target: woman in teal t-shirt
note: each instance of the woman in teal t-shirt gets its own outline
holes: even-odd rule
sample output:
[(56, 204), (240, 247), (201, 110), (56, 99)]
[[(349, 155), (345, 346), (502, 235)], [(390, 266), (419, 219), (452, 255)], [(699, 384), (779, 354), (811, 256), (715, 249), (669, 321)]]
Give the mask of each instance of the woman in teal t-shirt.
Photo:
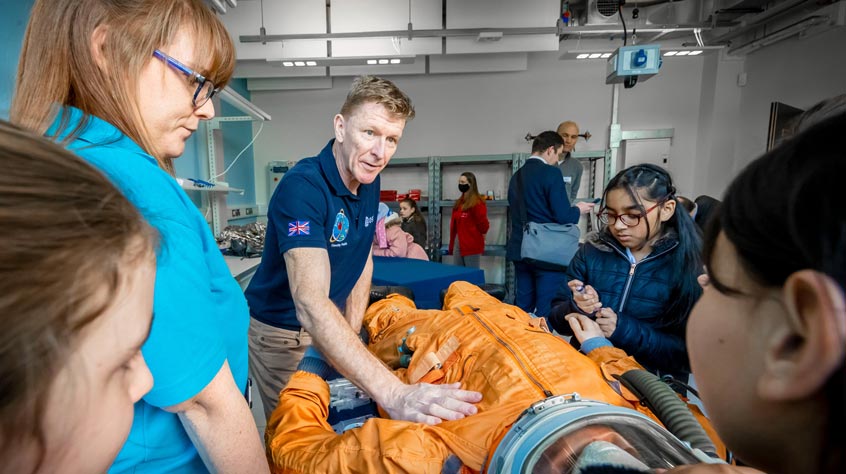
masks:
[(211, 96), (230, 79), (234, 66), (234, 47), (222, 24), (201, 0), (38, 0), (33, 7), (21, 55), (17, 88), (10, 115), (14, 122), (57, 139), (105, 173), (160, 233), (152, 332), (142, 351), (155, 381), (152, 389), (136, 406), (132, 431), (109, 472), (267, 472), (268, 468), (252, 416), (244, 396), (247, 383), (247, 333), (249, 318), (245, 299), (228, 270), (205, 221), (172, 177), (172, 160), (183, 154), (185, 143), (201, 122), (215, 116)]

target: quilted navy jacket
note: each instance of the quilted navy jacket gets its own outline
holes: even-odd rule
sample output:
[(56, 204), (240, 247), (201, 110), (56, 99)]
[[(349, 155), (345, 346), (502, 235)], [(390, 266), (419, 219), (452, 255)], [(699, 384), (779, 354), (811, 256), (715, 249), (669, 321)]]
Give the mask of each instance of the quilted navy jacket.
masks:
[[(689, 313), (668, 315), (672, 301), (678, 297), (674, 292), (672, 256), (680, 244), (674, 231), (658, 240), (654, 246), (652, 253), (634, 265), (630, 264), (623, 247), (607, 232), (589, 234), (586, 242), (574, 257), (568, 269), (567, 281), (577, 279), (595, 288), (604, 307), (610, 307), (618, 314), (617, 327), (609, 339), (615, 346), (624, 350), (650, 371), (663, 374), (667, 373), (686, 381), (690, 370), (685, 341), (685, 328)], [(552, 309), (549, 316), (550, 325), (563, 335), (573, 334), (564, 317), (571, 312), (583, 313), (573, 301), (571, 289), (564, 283), (552, 301)]]

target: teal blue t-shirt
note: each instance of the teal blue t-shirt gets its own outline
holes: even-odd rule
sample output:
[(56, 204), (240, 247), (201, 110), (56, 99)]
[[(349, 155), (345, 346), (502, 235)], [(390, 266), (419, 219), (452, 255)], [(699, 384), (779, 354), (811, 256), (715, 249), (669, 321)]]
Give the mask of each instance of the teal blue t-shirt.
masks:
[(172, 176), (162, 170), (153, 157), (144, 152), (137, 144), (109, 123), (95, 117), (85, 117), (80, 110), (68, 106), (46, 134), (60, 141), (81, 124), (82, 128), (66, 147), (101, 170), (141, 212), (159, 234), (160, 248), (158, 252), (152, 330), (142, 352), (154, 378), (153, 388), (135, 407), (135, 416), (129, 438), (108, 472), (159, 473), (201, 473), (207, 470), (177, 416), (162, 409), (186, 401), (200, 392), (214, 377), (227, 360), (235, 381), (242, 392), (246, 389), (248, 365), (247, 333), (249, 322), (248, 308), (241, 289), (232, 276), (203, 217)]

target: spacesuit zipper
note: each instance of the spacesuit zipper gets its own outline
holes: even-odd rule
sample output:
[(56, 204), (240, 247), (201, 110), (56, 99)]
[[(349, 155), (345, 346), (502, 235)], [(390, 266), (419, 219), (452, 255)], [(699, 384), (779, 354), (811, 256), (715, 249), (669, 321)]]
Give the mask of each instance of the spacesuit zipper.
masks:
[(552, 392), (544, 388), (542, 384), (531, 374), (522, 361), (508, 344), (495, 334), (493, 330), (474, 312), (469, 314), (473, 316), (475, 320), (491, 334), (499, 344), (508, 350), (530, 381), (539, 388), (542, 393), (547, 397), (553, 396)]

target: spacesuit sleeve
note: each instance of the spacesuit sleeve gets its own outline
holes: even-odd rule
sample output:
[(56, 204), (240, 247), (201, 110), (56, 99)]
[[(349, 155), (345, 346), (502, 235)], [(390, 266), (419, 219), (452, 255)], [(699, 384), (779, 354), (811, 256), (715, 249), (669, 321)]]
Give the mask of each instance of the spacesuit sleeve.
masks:
[(305, 473), (322, 472), (344, 473), (353, 472), (375, 472), (394, 473), (407, 472), (412, 465), (417, 473), (440, 473), (446, 460), (451, 453), (438, 428), (416, 423), (378, 418), (369, 419), (363, 426), (351, 429), (340, 435), (336, 434), (327, 421), (330, 396), (328, 385), (320, 376), (298, 370), (281, 393), (279, 403), (270, 418), (265, 435), (268, 459), (273, 473), (301, 472)]

